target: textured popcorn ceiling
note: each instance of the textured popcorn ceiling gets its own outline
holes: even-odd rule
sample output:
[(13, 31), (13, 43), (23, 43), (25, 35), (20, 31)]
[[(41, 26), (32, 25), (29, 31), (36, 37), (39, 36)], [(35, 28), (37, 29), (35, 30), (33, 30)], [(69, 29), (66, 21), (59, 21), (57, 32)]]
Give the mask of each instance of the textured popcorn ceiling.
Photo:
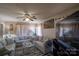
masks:
[(47, 20), (53, 17), (59, 17), (66, 16), (70, 14), (79, 9), (79, 4), (66, 4), (62, 3), (64, 4), (61, 4), (57, 3), (59, 4), (51, 3), (47, 4), (47, 3), (42, 4), (38, 3), (35, 4), (33, 3), (28, 4), (30, 3), (24, 3), (26, 4), (22, 3), (24, 4), (17, 3), (19, 4), (0, 4), (0, 21), (15, 21), (16, 22), (21, 21), (23, 20), (16, 18), (22, 16), (24, 15), (22, 14), (28, 13), (37, 17), (38, 18), (33, 21), (34, 22), (42, 22)]

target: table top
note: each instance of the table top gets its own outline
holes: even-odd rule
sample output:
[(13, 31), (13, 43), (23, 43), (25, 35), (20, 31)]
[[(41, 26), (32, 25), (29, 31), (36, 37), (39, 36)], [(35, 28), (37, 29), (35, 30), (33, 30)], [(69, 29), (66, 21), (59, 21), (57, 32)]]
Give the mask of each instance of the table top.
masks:
[(25, 47), (30, 47), (34, 46), (34, 44), (30, 42), (24, 42), (23, 45)]

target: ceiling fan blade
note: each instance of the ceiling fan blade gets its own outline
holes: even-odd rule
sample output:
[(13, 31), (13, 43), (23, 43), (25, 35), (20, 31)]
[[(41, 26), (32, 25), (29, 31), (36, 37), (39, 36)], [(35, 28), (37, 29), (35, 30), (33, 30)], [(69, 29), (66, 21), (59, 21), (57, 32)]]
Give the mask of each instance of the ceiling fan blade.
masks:
[(36, 19), (38, 19), (34, 16), (31, 18)]
[(35, 20), (31, 19), (29, 20), (33, 21)]

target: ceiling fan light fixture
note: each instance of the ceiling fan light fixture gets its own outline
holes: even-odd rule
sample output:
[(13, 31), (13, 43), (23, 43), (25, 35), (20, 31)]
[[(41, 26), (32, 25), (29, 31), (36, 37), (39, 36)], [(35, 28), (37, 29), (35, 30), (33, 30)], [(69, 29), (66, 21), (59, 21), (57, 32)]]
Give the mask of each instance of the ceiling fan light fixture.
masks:
[(25, 21), (29, 21), (31, 19), (27, 18), (26, 17)]

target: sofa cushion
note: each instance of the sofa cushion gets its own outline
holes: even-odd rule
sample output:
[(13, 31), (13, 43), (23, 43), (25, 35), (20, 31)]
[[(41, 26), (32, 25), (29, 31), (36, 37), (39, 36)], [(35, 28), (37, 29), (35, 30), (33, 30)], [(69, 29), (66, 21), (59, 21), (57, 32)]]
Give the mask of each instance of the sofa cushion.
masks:
[(0, 48), (3, 48), (4, 47), (2, 42), (0, 42)]
[(9, 45), (14, 43), (14, 40), (10, 39), (5, 39), (7, 43), (6, 45)]
[(34, 41), (35, 47), (36, 47), (43, 53), (45, 53), (45, 48), (44, 43), (43, 43), (39, 41)]
[(7, 43), (5, 39), (2, 39), (0, 42), (2, 42), (2, 43), (5, 47)]

